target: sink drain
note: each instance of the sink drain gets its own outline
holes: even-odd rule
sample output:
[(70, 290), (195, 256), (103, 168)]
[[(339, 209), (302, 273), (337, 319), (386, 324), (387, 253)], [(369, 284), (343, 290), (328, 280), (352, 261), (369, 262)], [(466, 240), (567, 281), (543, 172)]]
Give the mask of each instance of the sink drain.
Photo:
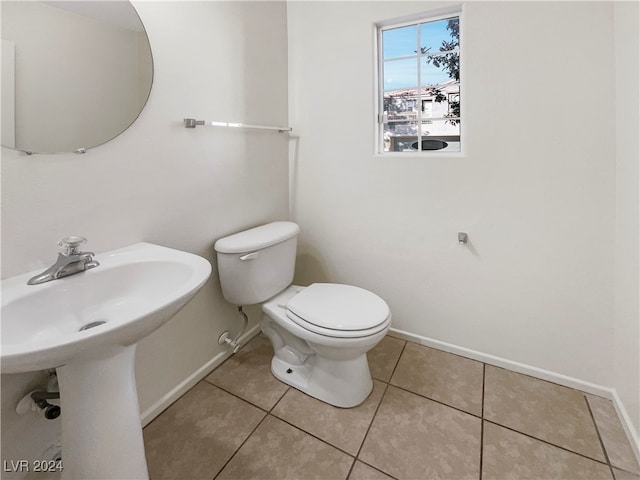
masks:
[(98, 321), (91, 322), (83, 326), (78, 330), (81, 331), (82, 331), (90, 329), (106, 323), (106, 321), (100, 320)]

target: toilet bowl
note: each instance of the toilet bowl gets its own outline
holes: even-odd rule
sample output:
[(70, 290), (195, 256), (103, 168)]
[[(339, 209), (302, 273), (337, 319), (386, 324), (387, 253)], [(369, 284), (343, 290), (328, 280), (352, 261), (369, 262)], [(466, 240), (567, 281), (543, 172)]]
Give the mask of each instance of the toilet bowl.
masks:
[(364, 401), (371, 392), (373, 385), (365, 353), (378, 344), (390, 329), (391, 317), (387, 304), (376, 295), (358, 287), (338, 284), (313, 284), (307, 287), (292, 286), (262, 305), (261, 329), (275, 347), (270, 369), (276, 378), (310, 395), (335, 406), (347, 408), (358, 405)]
[(356, 286), (326, 283), (314, 283), (307, 287), (292, 285), (299, 228), (294, 222), (273, 222), (220, 239), (216, 243), (219, 275), (223, 294), (226, 300), (236, 305), (262, 304), (261, 330), (269, 339), (274, 349), (271, 370), (275, 377), (307, 394), (333, 405), (346, 408), (360, 405), (372, 391), (373, 385), (366, 355), (388, 332), (391, 322), (391, 313), (385, 301), (373, 293)]

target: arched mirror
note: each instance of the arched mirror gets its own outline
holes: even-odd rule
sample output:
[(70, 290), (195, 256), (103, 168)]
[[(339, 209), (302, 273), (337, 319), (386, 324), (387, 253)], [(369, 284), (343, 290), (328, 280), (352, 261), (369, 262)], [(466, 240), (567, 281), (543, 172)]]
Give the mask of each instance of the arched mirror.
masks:
[(126, 130), (138, 117), (149, 97), (153, 76), (153, 63), (149, 41), (139, 16), (129, 1), (114, 0), (100, 1), (93, 0), (47, 1), (1, 0), (2, 24), (2, 146), (33, 153), (80, 152), (107, 142)]

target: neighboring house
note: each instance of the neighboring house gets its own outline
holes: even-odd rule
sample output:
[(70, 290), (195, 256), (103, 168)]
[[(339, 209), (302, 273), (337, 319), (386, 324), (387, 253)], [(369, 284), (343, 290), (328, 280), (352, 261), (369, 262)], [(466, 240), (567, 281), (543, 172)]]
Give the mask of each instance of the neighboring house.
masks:
[(456, 111), (460, 98), (460, 82), (452, 79), (444, 83), (420, 88), (389, 90), (384, 92), (384, 135), (385, 151), (400, 151), (417, 149), (411, 145), (417, 142), (418, 128), (418, 122), (421, 122), (421, 132), (423, 137), (435, 138), (452, 142), (460, 142), (460, 123)]

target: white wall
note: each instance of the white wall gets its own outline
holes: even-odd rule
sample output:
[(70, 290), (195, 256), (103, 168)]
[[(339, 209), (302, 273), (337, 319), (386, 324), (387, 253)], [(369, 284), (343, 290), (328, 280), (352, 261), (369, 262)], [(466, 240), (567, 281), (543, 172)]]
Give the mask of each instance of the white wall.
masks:
[[(213, 244), (216, 239), (241, 229), (288, 216), (287, 165), (288, 139), (278, 133), (205, 128), (185, 129), (181, 120), (186, 117), (210, 120), (287, 125), (287, 65), (286, 4), (282, 2), (159, 2), (134, 1), (150, 38), (155, 66), (154, 83), (148, 105), (131, 128), (118, 138), (83, 155), (36, 155), (29, 157), (3, 148), (2, 154), (2, 278), (47, 266), (55, 259), (58, 239), (71, 233), (88, 237), (87, 248), (99, 253), (143, 240), (199, 254), (215, 263)], [(240, 325), (235, 308), (223, 300), (215, 271), (200, 293), (170, 322), (139, 344), (136, 367), (141, 412), (147, 409), (222, 351), (216, 340), (225, 328), (235, 333)], [(18, 417), (13, 410), (19, 398), (39, 382), (38, 374), (2, 375), (2, 459), (41, 458), (42, 449), (57, 435), (58, 425), (32, 416)], [(257, 319), (256, 310), (252, 310), (253, 325)]]
[[(615, 175), (613, 5), (606, 2), (469, 2), (464, 5), (462, 31), (463, 128), (465, 151), (463, 156), (418, 158), (374, 157), (374, 23), (443, 6), (432, 2), (292, 2), (288, 7), (290, 94), (290, 119), (300, 136), (292, 161), (293, 217), (302, 227), (298, 281), (304, 283), (320, 279), (358, 284), (385, 297), (394, 315), (394, 328), (602, 386), (613, 387), (613, 322)], [(457, 245), (457, 231), (469, 232), (470, 244), (465, 247)]]
[(614, 385), (635, 427), (636, 443), (640, 445), (640, 398), (640, 318), (639, 301), (640, 285), (639, 281), (640, 215), (639, 196), (640, 172), (638, 163), (640, 157), (639, 120), (640, 98), (639, 94), (640, 22), (640, 10), (638, 2), (617, 2), (615, 6), (615, 57), (616, 79), (616, 185), (615, 301), (614, 305), (615, 321), (615, 336)]

